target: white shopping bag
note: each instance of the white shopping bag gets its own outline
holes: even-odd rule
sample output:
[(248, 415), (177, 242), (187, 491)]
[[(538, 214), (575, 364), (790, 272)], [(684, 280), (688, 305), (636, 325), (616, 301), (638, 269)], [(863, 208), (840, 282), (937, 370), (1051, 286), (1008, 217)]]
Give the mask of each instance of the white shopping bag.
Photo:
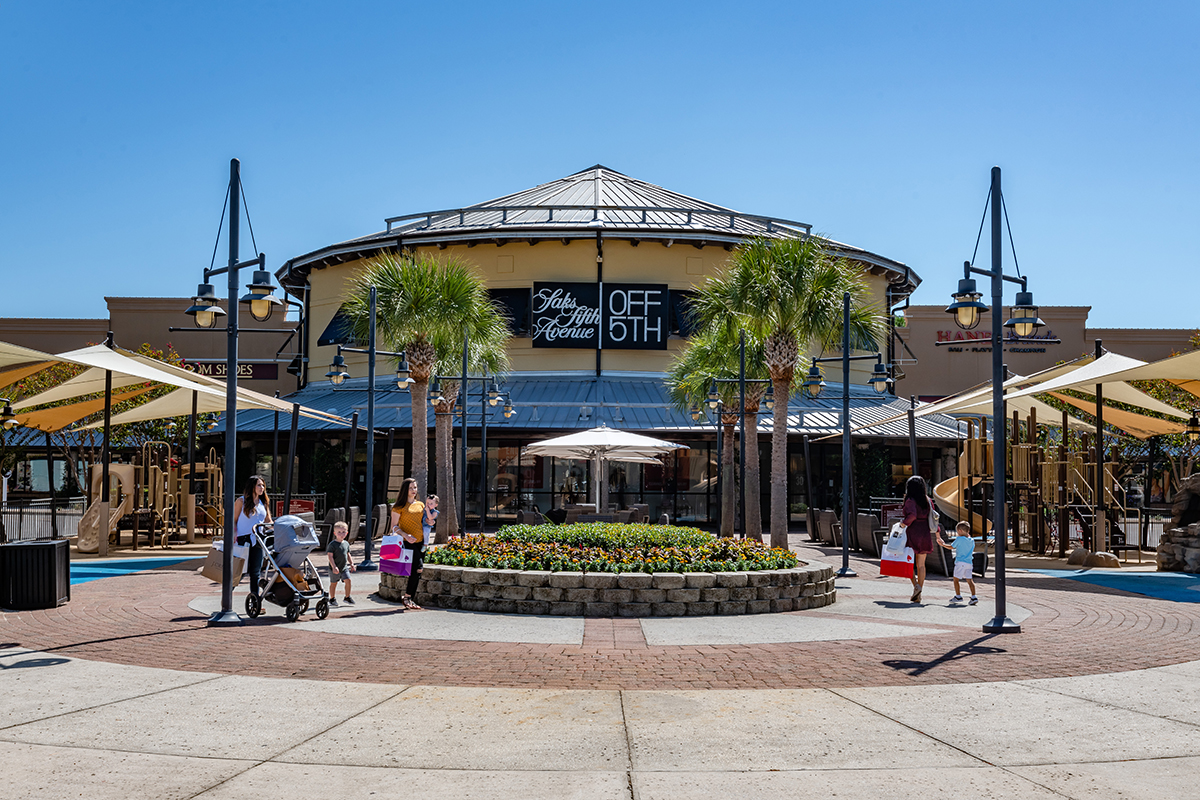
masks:
[(894, 555), (902, 554), (907, 547), (907, 540), (906, 527), (901, 523), (897, 522), (892, 527), (884, 546), (885, 551)]

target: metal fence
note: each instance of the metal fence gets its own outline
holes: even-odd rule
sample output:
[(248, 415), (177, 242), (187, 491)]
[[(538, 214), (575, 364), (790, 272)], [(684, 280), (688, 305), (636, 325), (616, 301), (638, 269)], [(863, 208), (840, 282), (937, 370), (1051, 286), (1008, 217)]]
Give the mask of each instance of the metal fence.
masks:
[(86, 505), (86, 499), (82, 497), (27, 501), (23, 503), (6, 505), (0, 512), (8, 542), (46, 540), (56, 538), (68, 538), (76, 536)]

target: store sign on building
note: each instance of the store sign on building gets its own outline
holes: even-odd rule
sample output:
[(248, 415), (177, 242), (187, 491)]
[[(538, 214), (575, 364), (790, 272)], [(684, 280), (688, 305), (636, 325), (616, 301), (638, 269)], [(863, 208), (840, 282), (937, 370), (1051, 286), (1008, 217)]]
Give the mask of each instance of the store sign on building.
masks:
[[(238, 380), (262, 380), (271, 381), (278, 380), (278, 364), (246, 363), (238, 363)], [(227, 363), (223, 361), (191, 361), (180, 364), (186, 369), (202, 375), (222, 380), (226, 378), (227, 372)]]
[(604, 284), (602, 297), (598, 285), (593, 283), (539, 283), (534, 283), (532, 307), (532, 343), (534, 347), (594, 348), (601, 345), (605, 349), (666, 349), (669, 334), (668, 317), (669, 313), (668, 290), (667, 285), (610, 283)]

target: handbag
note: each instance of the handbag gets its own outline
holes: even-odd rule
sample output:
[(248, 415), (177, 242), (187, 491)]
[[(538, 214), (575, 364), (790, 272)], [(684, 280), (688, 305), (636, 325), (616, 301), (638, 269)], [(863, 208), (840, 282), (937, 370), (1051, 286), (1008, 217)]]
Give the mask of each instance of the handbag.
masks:
[[(218, 539), (214, 541), (203, 565), (199, 571), (202, 576), (218, 584), (222, 583), (223, 577), (223, 541)], [(249, 552), (249, 545), (235, 545), (232, 552), (232, 585), (237, 586), (240, 582), (245, 570)]]
[(380, 571), (384, 573), (404, 577), (410, 576), (413, 562), (414, 550), (407, 548), (402, 548), (398, 558), (390, 559), (384, 559), (381, 555), (380, 566)]
[(913, 575), (915, 554), (912, 548), (904, 547), (900, 554), (885, 549), (881, 555), (880, 570), (881, 575), (911, 579)]
[(380, 544), (379, 557), (382, 560), (393, 560), (401, 558), (401, 552), (403, 549), (400, 535), (388, 534), (383, 536)]
[(902, 523), (898, 522), (892, 526), (887, 539), (884, 545), (884, 551), (897, 555), (901, 554), (907, 549), (907, 539), (906, 528)]

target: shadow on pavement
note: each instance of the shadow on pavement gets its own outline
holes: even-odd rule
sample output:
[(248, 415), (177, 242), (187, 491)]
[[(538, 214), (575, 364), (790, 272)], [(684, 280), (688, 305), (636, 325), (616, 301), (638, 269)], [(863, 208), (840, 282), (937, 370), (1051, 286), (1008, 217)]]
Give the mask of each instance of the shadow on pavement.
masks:
[(904, 671), (910, 676), (918, 676), (930, 671), (944, 664), (974, 656), (982, 656), (1003, 654), (1009, 652), (1003, 648), (982, 646), (981, 643), (993, 639), (998, 634), (987, 634), (972, 641), (956, 647), (944, 654), (930, 661), (922, 661), (906, 659), (885, 660), (881, 663), (897, 671)]

